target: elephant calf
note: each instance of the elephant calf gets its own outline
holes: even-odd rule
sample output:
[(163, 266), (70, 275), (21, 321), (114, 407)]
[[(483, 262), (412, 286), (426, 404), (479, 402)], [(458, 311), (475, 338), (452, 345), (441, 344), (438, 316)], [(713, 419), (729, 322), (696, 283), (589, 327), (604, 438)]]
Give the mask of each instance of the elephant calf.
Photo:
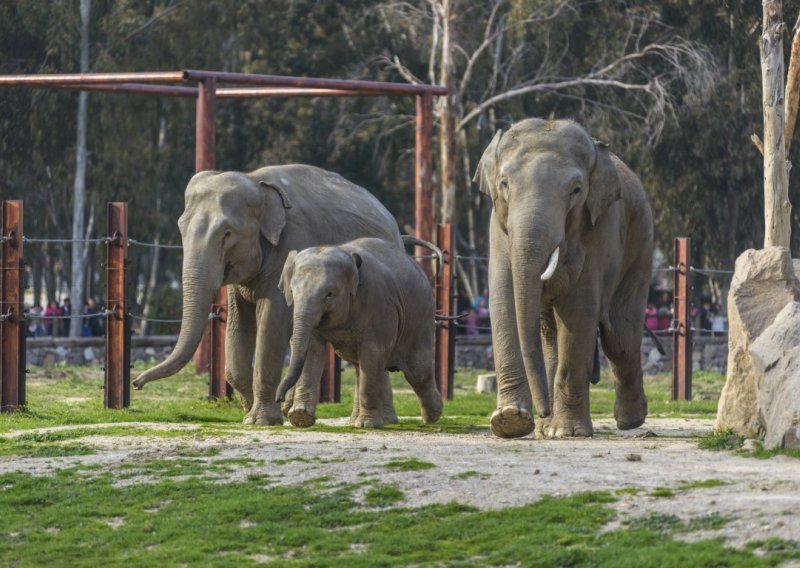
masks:
[(403, 251), (391, 243), (376, 238), (361, 238), (339, 246), (325, 246), (290, 252), (283, 269), (280, 286), (289, 305), (294, 305), (293, 330), (289, 371), (277, 390), (277, 401), (281, 402), (301, 376), (312, 336), (316, 334), (330, 342), (341, 357), (355, 365), (357, 372), (356, 394), (350, 423), (359, 427), (379, 427), (397, 420), (393, 410), (391, 387), (385, 377), (387, 370), (401, 370), (417, 395), (425, 423), (436, 422), (442, 413), (442, 400), (434, 382), (434, 304), (429, 283), (419, 266)]

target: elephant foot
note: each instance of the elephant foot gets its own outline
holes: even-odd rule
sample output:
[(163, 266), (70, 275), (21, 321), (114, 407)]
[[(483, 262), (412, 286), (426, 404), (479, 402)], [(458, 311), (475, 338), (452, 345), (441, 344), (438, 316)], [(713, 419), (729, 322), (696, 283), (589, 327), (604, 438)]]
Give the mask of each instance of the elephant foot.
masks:
[(283, 425), (283, 417), (277, 404), (273, 403), (266, 405), (255, 403), (243, 420), (243, 424), (264, 425)]
[(617, 423), (617, 427), (621, 430), (627, 430), (637, 428), (643, 424), (648, 413), (648, 406), (646, 397), (643, 391), (631, 400), (626, 401), (618, 394), (615, 404), (614, 415)]
[(358, 428), (381, 428), (388, 423), (382, 417), (372, 416), (361, 414), (352, 421), (351, 425)]
[(287, 416), (292, 425), (299, 428), (307, 428), (313, 426), (316, 421), (315, 415), (313, 410), (308, 408), (301, 403), (295, 405), (288, 411)]
[(441, 397), (439, 396), (437, 391), (437, 397), (431, 402), (424, 402), (420, 401), (422, 421), (426, 424), (435, 423), (442, 416), (443, 405)]
[(593, 437), (593, 426), (590, 418), (562, 418), (558, 416), (554, 416), (547, 429), (547, 437), (552, 438), (581, 437)]
[(490, 422), (491, 429), (494, 435), (503, 438), (515, 438), (525, 436), (531, 433), (534, 429), (534, 421), (530, 411), (518, 406), (510, 405), (495, 410), (491, 417)]

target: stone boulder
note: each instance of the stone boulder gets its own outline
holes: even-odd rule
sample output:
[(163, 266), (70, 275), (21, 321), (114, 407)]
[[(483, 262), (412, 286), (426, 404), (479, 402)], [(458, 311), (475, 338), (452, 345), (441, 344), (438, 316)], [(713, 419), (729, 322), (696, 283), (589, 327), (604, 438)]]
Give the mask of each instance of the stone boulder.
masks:
[(751, 435), (759, 432), (758, 389), (756, 372), (749, 350), (750, 346), (773, 322), (778, 313), (789, 303), (800, 299), (800, 282), (796, 276), (789, 251), (781, 247), (770, 247), (762, 250), (747, 249), (736, 261), (735, 271), (728, 296), (729, 337), (728, 346), (727, 380), (720, 397), (716, 425), (717, 429), (730, 429), (740, 435)]
[(774, 321), (750, 346), (750, 352), (757, 375), (759, 418), (760, 425), (766, 430), (764, 445), (767, 450), (776, 447), (798, 449), (798, 429), (800, 425), (800, 302), (790, 302), (779, 312)]

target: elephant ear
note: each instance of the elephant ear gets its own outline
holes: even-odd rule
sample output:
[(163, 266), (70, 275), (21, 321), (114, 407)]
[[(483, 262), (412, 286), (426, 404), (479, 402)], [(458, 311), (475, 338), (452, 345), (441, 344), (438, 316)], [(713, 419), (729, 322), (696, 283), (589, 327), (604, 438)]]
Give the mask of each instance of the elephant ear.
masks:
[(621, 182), (610, 151), (607, 144), (600, 142), (595, 142), (596, 154), (595, 164), (591, 172), (589, 180), (589, 191), (586, 201), (586, 205), (589, 211), (591, 223), (594, 226), (599, 218), (613, 203), (621, 198)]
[(275, 247), (278, 243), (282, 232), (286, 223), (286, 211), (293, 206), (285, 189), (273, 183), (261, 180), (260, 185), (267, 190), (264, 195), (265, 202), (262, 208), (260, 226), (261, 234)]
[(294, 270), (294, 262), (298, 252), (297, 250), (293, 250), (288, 253), (281, 275), (278, 287), (281, 292), (283, 292), (288, 306), (293, 306), (293, 296), (291, 288), (291, 282)]
[(350, 284), (350, 295), (352, 299), (356, 296), (360, 281), (360, 272), (363, 260), (361, 256), (356, 252), (352, 252), (350, 255), (353, 262), (355, 266), (355, 270)]
[(498, 130), (489, 145), (485, 150), (478, 164), (473, 181), (478, 183), (480, 191), (485, 194), (489, 195), (494, 203), (497, 196), (496, 187), (498, 147), (503, 134), (503, 130)]

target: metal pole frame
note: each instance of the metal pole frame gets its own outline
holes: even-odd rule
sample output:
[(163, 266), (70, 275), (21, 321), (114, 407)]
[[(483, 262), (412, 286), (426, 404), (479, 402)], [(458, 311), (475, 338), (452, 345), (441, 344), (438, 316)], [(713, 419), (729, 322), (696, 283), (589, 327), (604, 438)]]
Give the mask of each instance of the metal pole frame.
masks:
[(4, 200), (2, 204), (0, 223), (2, 238), (2, 264), (0, 268), (0, 312), (3, 316), (0, 326), (0, 412), (11, 412), (25, 404), (25, 323), (23, 311), (24, 287), (23, 266), (23, 202), (19, 200)]
[(109, 202), (107, 208), (107, 235), (110, 240), (107, 244), (106, 283), (106, 308), (110, 313), (106, 317), (104, 366), (104, 404), (106, 408), (118, 409), (128, 407), (130, 403), (130, 344), (131, 322), (128, 303), (128, 281), (127, 277), (128, 259), (128, 204), (124, 202)]
[(320, 396), (319, 401), (322, 403), (337, 403), (341, 402), (341, 360), (336, 354), (332, 346), (329, 342), (326, 346), (326, 357), (321, 379), (320, 384)]
[(687, 401), (692, 399), (692, 331), (689, 296), (691, 288), (691, 238), (677, 237), (674, 241), (673, 310), (673, 370), (672, 399), (678, 401)]
[[(415, 237), (427, 241), (432, 241), (434, 224), (433, 193), (433, 158), (432, 145), (433, 123), (433, 101), (431, 93), (425, 93), (416, 96), (415, 149)], [(420, 259), (419, 262), (426, 274), (430, 274), (431, 263), (429, 259)], [(424, 257), (427, 253), (425, 248), (417, 246), (415, 250), (415, 255)]]
[(443, 398), (452, 400), (453, 396), (455, 353), (455, 334), (451, 317), (454, 313), (455, 289), (455, 261), (456, 255), (454, 233), (450, 224), (440, 224), (437, 228), (437, 246), (443, 251), (443, 266), (438, 268), (434, 287), (436, 307), (436, 314), (448, 318), (436, 322), (435, 347), (435, 375), (437, 385)]

